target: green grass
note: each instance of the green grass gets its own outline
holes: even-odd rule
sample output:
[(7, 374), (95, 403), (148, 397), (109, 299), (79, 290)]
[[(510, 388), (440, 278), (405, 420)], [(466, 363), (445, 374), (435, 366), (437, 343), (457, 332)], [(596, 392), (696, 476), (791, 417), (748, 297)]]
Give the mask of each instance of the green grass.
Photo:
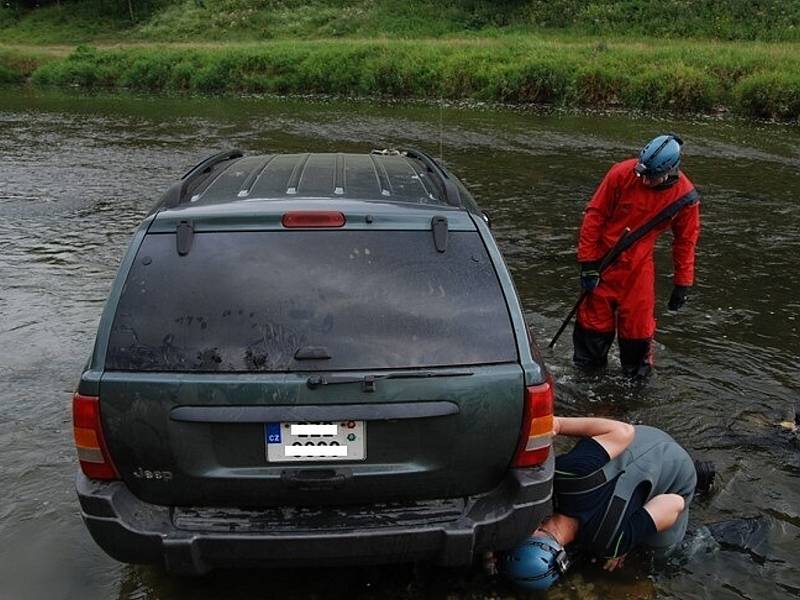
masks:
[(49, 51), (36, 48), (32, 49), (24, 49), (0, 47), (0, 84), (20, 83), (31, 76), (38, 68), (51, 61), (58, 60), (59, 54)]
[(726, 40), (800, 41), (800, 2), (793, 0), (533, 0), (523, 3), (528, 6), (532, 21), (542, 27), (574, 30), (585, 34), (600, 35), (622, 35), (670, 38), (677, 39), (690, 37)]
[[(30, 79), (37, 85), (121, 88), (158, 92), (217, 93), (317, 93), (363, 96), (464, 99), (498, 102), (685, 112), (710, 112), (722, 107), (747, 116), (793, 120), (800, 116), (800, 0), (439, 0), (133, 0), (134, 19), (125, 0), (61, 0), (61, 4), (20, 12), (0, 7), (0, 38), (13, 49), (0, 51), (0, 83)], [(45, 48), (44, 44), (70, 44), (70, 48)], [(100, 48), (82, 46), (72, 52), (75, 43), (94, 44)]]
[(789, 73), (755, 73), (743, 78), (734, 89), (734, 105), (739, 113), (762, 118), (791, 119), (797, 120), (800, 116), (800, 73), (796, 71)]
[(673, 39), (692, 38), (731, 40), (800, 41), (800, 0), (306, 0), (131, 0), (135, 12), (132, 19), (125, 0), (43, 0), (41, 7), (20, 12), (7, 8), (20, 0), (8, 0), (0, 10), (0, 38), (6, 43), (41, 43), (46, 44), (144, 40), (165, 42), (230, 41), (260, 41), (272, 39), (315, 39), (341, 37), (423, 38), (471, 34), (482, 36), (555, 33), (559, 35)]
[(49, 6), (19, 15), (7, 8), (0, 8), (0, 40), (6, 44), (14, 43), (21, 44), (51, 44), (56, 43), (73, 44), (91, 41), (109, 41), (130, 31), (130, 21), (122, 16), (113, 16), (98, 12), (96, 4), (74, 2), (57, 6)]
[(600, 44), (587, 42), (559, 43), (521, 36), (490, 39), (408, 40), (337, 40), (188, 47), (183, 46), (107, 48), (80, 47), (65, 59), (48, 62), (35, 70), (31, 78), (36, 85), (80, 86), (86, 88), (123, 88), (143, 91), (218, 94), (266, 93), (316, 93), (355, 96), (389, 96), (395, 98), (441, 98), (599, 108), (617, 107), (661, 111), (702, 112), (725, 106), (742, 115), (763, 118), (796, 119), (800, 116), (800, 70), (800, 56), (795, 45), (682, 43), (674, 42), (652, 45), (636, 43)]

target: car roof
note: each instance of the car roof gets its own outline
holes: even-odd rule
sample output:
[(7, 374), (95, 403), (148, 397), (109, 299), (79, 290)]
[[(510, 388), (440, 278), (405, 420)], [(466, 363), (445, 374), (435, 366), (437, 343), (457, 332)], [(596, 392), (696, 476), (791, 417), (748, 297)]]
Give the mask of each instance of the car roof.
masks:
[(156, 213), (156, 228), (150, 231), (166, 231), (182, 220), (191, 219), (195, 228), (206, 229), (241, 229), (257, 223), (268, 228), (279, 225), (280, 214), (294, 210), (341, 210), (360, 219), (380, 218), (384, 224), (391, 222), (402, 229), (421, 219), (430, 224), (431, 212), (447, 211), (452, 225), (459, 229), (474, 228), (467, 213), (480, 213), (477, 205), (464, 187), (433, 158), (420, 150), (376, 150), (369, 153), (320, 153), (270, 154), (245, 157), (240, 151), (228, 151), (211, 156), (186, 173), (165, 195), (150, 213)]

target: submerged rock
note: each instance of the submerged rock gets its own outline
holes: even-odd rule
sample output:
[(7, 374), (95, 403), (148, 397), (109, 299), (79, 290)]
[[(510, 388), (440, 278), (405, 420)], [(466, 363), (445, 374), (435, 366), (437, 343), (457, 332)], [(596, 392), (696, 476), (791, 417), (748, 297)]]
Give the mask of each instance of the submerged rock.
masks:
[(755, 517), (722, 521), (702, 526), (687, 534), (681, 546), (680, 551), (671, 556), (666, 565), (668, 569), (682, 566), (692, 561), (701, 560), (703, 555), (714, 553), (722, 550), (749, 554), (756, 562), (763, 563), (768, 559), (770, 526), (767, 517)]
[(762, 563), (767, 559), (769, 547), (769, 520), (764, 517), (753, 517), (755, 518), (738, 519), (709, 524), (707, 527), (713, 537), (719, 544), (722, 549), (737, 551), (750, 554), (757, 562)]

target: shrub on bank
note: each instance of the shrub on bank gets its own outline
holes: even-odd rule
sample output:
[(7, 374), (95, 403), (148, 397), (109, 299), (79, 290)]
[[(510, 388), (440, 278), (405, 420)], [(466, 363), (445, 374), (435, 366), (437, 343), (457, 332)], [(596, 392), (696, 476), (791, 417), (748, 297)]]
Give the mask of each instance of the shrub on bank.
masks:
[(42, 65), (53, 59), (53, 57), (37, 51), (23, 51), (12, 49), (0, 49), (0, 84), (8, 84), (19, 83), (23, 81)]
[(613, 107), (622, 105), (624, 97), (623, 91), (628, 81), (626, 74), (607, 65), (589, 64), (581, 67), (576, 74), (574, 89), (574, 98), (577, 105), (587, 107)]
[(783, 119), (797, 119), (800, 115), (800, 74), (796, 73), (759, 73), (743, 78), (734, 89), (734, 106), (741, 113), (760, 118)]
[(18, 83), (22, 80), (22, 75), (1, 64), (0, 65), (0, 84), (5, 84)]
[(52, 85), (88, 88), (103, 87), (113, 87), (119, 85), (119, 79), (123, 72), (122, 65), (124, 61), (120, 58), (119, 53), (101, 52), (94, 48), (84, 46), (80, 46), (64, 60), (54, 60), (36, 69), (31, 76), (33, 83), (40, 85)]
[(645, 68), (631, 76), (622, 83), (622, 96), (624, 105), (647, 110), (667, 110), (679, 112), (701, 112), (710, 110), (719, 100), (717, 82), (708, 74), (696, 68), (683, 65), (672, 65), (664, 66), (656, 65)]
[(66, 59), (53, 61), (38, 68), (32, 76), (35, 84), (98, 87), (120, 87), (153, 92), (240, 93), (311, 93), (426, 98), (469, 99), (510, 103), (532, 103), (558, 106), (625, 107), (638, 109), (701, 112), (725, 105), (749, 116), (797, 119), (800, 114), (800, 56), (789, 48), (761, 48), (740, 50), (679, 46), (651, 48), (635, 45), (557, 44), (522, 38), (508, 41), (485, 40), (444, 43), (433, 41), (340, 41), (268, 44), (218, 48), (133, 48), (100, 50), (81, 46)]
[(508, 63), (494, 72), (495, 77), (490, 87), (493, 100), (510, 103), (529, 103), (559, 105), (564, 105), (570, 96), (575, 77), (576, 65), (570, 62), (544, 57), (531, 57), (518, 63)]

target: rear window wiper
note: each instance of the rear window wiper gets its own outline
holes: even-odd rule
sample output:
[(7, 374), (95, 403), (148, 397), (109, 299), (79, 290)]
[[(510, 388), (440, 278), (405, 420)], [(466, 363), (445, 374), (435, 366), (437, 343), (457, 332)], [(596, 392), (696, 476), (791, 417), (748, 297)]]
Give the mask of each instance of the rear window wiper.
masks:
[(308, 378), (306, 382), (309, 388), (314, 389), (320, 386), (354, 383), (362, 383), (364, 392), (374, 392), (376, 381), (390, 379), (410, 379), (440, 377), (447, 377), (470, 376), (474, 373), (470, 371), (416, 371), (414, 372), (395, 372), (363, 376), (333, 375), (313, 375)]

